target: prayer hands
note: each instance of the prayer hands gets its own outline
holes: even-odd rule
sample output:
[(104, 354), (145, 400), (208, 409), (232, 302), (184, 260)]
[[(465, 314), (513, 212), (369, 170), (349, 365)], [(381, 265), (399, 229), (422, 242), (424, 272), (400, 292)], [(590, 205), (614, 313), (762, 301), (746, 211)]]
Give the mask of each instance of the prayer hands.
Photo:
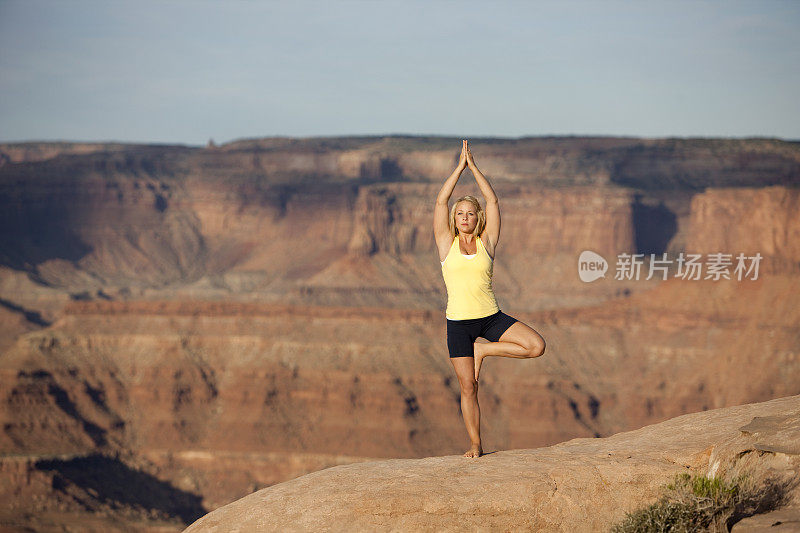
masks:
[(466, 160), (467, 164), (471, 169), (475, 167), (475, 163), (474, 162), (473, 157), (469, 148), (466, 139), (464, 142), (464, 146), (466, 150)]
[(467, 155), (468, 151), (467, 140), (462, 140), (462, 148), (459, 161), (458, 168), (460, 170), (464, 170), (467, 166), (468, 162), (467, 161)]

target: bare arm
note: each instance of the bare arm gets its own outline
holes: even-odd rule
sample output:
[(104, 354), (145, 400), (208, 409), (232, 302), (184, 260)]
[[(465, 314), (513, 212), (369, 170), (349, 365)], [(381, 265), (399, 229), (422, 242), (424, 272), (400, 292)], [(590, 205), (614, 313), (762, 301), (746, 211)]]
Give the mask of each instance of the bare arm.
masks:
[(499, 208), (499, 199), (488, 181), (475, 164), (470, 150), (467, 147), (467, 163), (474, 176), (484, 198), (486, 202), (486, 224), (484, 232), (486, 236), (487, 251), (494, 257), (494, 251), (499, 239), (501, 220)]
[(466, 154), (466, 141), (462, 141), (462, 150), (460, 160), (458, 165), (451, 175), (446, 180), (438, 194), (435, 204), (433, 222), (434, 235), (437, 246), (440, 250), (444, 249), (448, 249), (452, 241), (450, 237), (448, 215), (448, 203), (454, 189), (459, 179), (461, 174), (467, 165)]

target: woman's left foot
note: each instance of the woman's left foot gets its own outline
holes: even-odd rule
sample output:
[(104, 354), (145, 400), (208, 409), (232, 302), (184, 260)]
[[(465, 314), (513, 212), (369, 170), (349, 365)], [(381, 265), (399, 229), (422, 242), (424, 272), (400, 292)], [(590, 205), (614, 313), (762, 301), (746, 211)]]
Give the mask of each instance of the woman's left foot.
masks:
[(473, 444), (471, 448), (466, 452), (463, 455), (463, 457), (478, 457), (480, 456), (484, 453), (480, 444)]

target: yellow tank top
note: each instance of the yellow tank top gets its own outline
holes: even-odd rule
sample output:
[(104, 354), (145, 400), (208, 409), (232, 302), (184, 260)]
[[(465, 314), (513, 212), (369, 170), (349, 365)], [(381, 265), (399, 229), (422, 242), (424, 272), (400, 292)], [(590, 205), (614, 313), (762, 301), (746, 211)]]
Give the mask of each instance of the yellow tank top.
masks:
[(446, 318), (452, 320), (460, 320), (482, 318), (496, 313), (499, 309), (492, 287), (493, 261), (486, 250), (480, 238), (476, 236), (477, 246), (476, 254), (468, 256), (461, 253), (457, 236), (456, 236), (446, 257), (442, 263), (442, 271), (448, 295)]

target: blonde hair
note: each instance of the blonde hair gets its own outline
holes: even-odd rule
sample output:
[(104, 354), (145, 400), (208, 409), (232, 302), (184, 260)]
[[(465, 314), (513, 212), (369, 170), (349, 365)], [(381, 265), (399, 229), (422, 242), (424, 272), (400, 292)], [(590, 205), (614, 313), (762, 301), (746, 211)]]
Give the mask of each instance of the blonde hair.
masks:
[(480, 237), (485, 227), (485, 213), (479, 201), (475, 196), (467, 195), (458, 199), (453, 205), (450, 210), (449, 225), (451, 236), (454, 238), (458, 235), (459, 231), (455, 222), (456, 209), (458, 204), (465, 201), (471, 203), (475, 209), (478, 220), (474, 232), (475, 236)]

